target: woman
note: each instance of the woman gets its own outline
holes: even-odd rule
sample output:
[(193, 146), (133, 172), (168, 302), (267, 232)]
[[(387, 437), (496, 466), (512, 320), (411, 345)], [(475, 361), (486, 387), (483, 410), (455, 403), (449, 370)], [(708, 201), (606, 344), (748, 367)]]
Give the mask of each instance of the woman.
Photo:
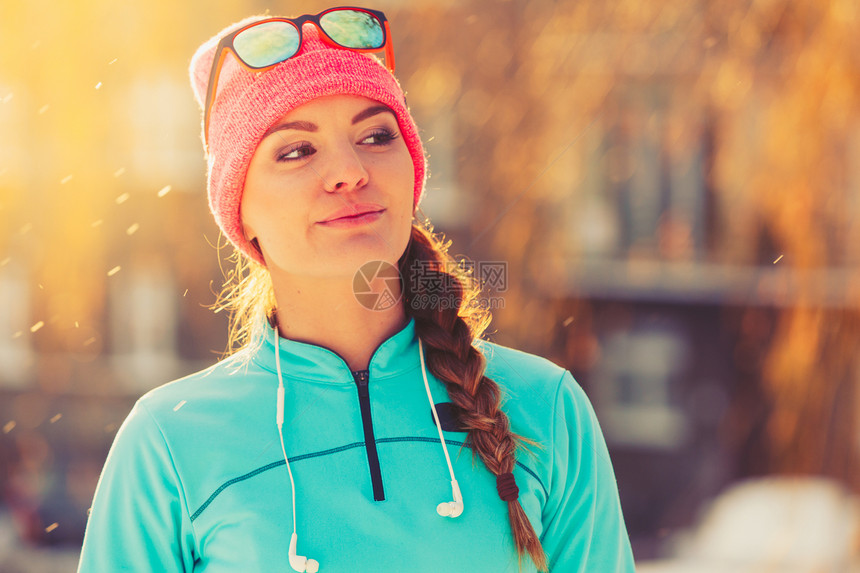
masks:
[[(542, 358), (479, 340), (491, 317), (475, 301), (481, 289), (427, 226), (413, 222), (426, 180), (424, 151), (394, 71), (388, 23), (380, 11), (339, 8), (295, 19), (253, 17), (227, 28), (202, 46), (191, 61), (191, 80), (203, 113), (210, 207), (217, 222), (240, 256), (220, 308), (231, 309), (231, 341), (242, 349), (213, 367), (151, 391), (139, 399), (115, 438), (94, 497), (78, 571), (360, 571), (633, 571), (633, 561), (606, 447), (590, 404), (569, 372)], [(385, 66), (371, 53), (385, 51)]]

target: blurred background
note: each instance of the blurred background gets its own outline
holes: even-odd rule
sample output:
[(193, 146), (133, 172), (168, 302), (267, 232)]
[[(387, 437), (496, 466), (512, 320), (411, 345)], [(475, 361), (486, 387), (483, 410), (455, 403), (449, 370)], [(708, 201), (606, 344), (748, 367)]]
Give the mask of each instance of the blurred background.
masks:
[[(507, 265), (506, 284), (499, 284), (490, 339), (550, 358), (572, 371), (594, 404), (612, 456), (629, 533), (640, 571), (860, 571), (860, 512), (857, 508), (860, 394), (860, 7), (856, 0), (654, 0), (378, 1), (391, 22), (399, 76), (429, 153), (431, 177), (422, 210), (453, 243), (451, 253)], [(141, 393), (215, 362), (226, 348), (226, 318), (207, 309), (223, 281), (220, 260), (230, 253), (208, 213), (199, 112), (190, 88), (186, 67), (196, 47), (225, 26), (254, 12), (298, 16), (334, 5), (314, 2), (88, 0), (72, 3), (6, 0), (0, 9), (0, 572), (74, 571), (95, 484), (116, 430)]]

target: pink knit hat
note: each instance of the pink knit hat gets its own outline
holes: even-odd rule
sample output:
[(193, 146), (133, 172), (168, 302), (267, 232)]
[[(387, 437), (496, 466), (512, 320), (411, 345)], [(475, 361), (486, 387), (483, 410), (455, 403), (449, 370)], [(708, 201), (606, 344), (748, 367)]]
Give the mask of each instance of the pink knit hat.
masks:
[[(388, 106), (394, 112), (414, 166), (414, 206), (418, 205), (423, 195), (426, 170), (425, 158), (417, 127), (407, 108), (403, 91), (397, 80), (380, 61), (368, 55), (329, 45), (321, 40), (314, 24), (305, 23), (302, 29), (303, 43), (297, 55), (262, 73), (250, 72), (237, 61), (232, 53), (228, 53), (222, 66), (209, 122), (208, 175), (208, 195), (211, 212), (225, 236), (243, 253), (260, 263), (265, 264), (260, 252), (245, 239), (240, 217), (240, 205), (248, 166), (264, 133), (287, 112), (318, 97), (339, 94), (364, 96)], [(202, 45), (192, 58), (189, 71), (196, 99), (202, 110), (205, 103), (209, 77), (216, 47), (223, 36), (241, 27), (269, 16), (253, 16), (228, 27)]]

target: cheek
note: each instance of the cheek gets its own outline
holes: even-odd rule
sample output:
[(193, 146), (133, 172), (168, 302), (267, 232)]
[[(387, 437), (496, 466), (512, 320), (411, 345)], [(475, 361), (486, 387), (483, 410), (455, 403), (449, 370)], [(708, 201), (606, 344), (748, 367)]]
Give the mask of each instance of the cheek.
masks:
[(247, 183), (246, 185), (240, 205), (240, 221), (247, 238), (253, 238), (258, 236), (261, 228), (258, 214), (261, 210), (259, 205), (260, 201), (257, 193), (248, 189)]
[(275, 229), (283, 226), (287, 218), (294, 218), (301, 209), (299, 202), (299, 194), (287, 190), (297, 190), (297, 183), (289, 174), (281, 173), (265, 164), (257, 165), (253, 159), (247, 172), (240, 208), (241, 220), (247, 235), (258, 235), (262, 240)]
[(240, 207), (240, 217), (246, 236), (259, 238), (260, 242), (272, 243), (272, 232), (279, 228), (283, 228), (285, 223), (284, 218), (288, 213), (284, 207), (287, 202), (283, 196), (273, 192), (271, 185), (258, 178), (248, 180), (244, 191)]
[(250, 162), (246, 175), (240, 205), (240, 221), (247, 237), (255, 237), (259, 232), (259, 227), (258, 214), (260, 211), (260, 203), (262, 199), (261, 187), (262, 183), (258, 158), (256, 154)]
[(299, 215), (300, 205), (282, 195), (273, 193), (252, 193), (244, 196), (242, 201), (240, 214), (242, 223), (247, 236), (253, 236), (258, 237), (260, 241), (273, 242), (279, 237), (292, 234), (298, 229), (300, 224)]
[(404, 189), (404, 195), (408, 196), (408, 201), (411, 211), (414, 200), (414, 167), (411, 155), (406, 147), (405, 142), (401, 142), (401, 151), (396, 157), (395, 161), (392, 162), (391, 170), (394, 182), (396, 181), (398, 189)]
[(251, 237), (256, 234), (255, 229), (252, 205), (252, 202), (247, 200), (248, 195), (245, 189), (239, 208), (239, 217), (240, 223), (245, 233), (246, 237)]

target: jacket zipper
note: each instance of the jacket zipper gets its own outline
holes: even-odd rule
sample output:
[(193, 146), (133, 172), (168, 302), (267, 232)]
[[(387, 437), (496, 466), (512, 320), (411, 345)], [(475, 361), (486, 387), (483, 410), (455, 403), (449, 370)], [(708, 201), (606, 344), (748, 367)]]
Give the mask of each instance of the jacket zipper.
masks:
[(373, 427), (369, 395), (369, 370), (352, 371), (357, 387), (367, 456), (375, 501), (384, 501), (385, 499), (380, 467)]

